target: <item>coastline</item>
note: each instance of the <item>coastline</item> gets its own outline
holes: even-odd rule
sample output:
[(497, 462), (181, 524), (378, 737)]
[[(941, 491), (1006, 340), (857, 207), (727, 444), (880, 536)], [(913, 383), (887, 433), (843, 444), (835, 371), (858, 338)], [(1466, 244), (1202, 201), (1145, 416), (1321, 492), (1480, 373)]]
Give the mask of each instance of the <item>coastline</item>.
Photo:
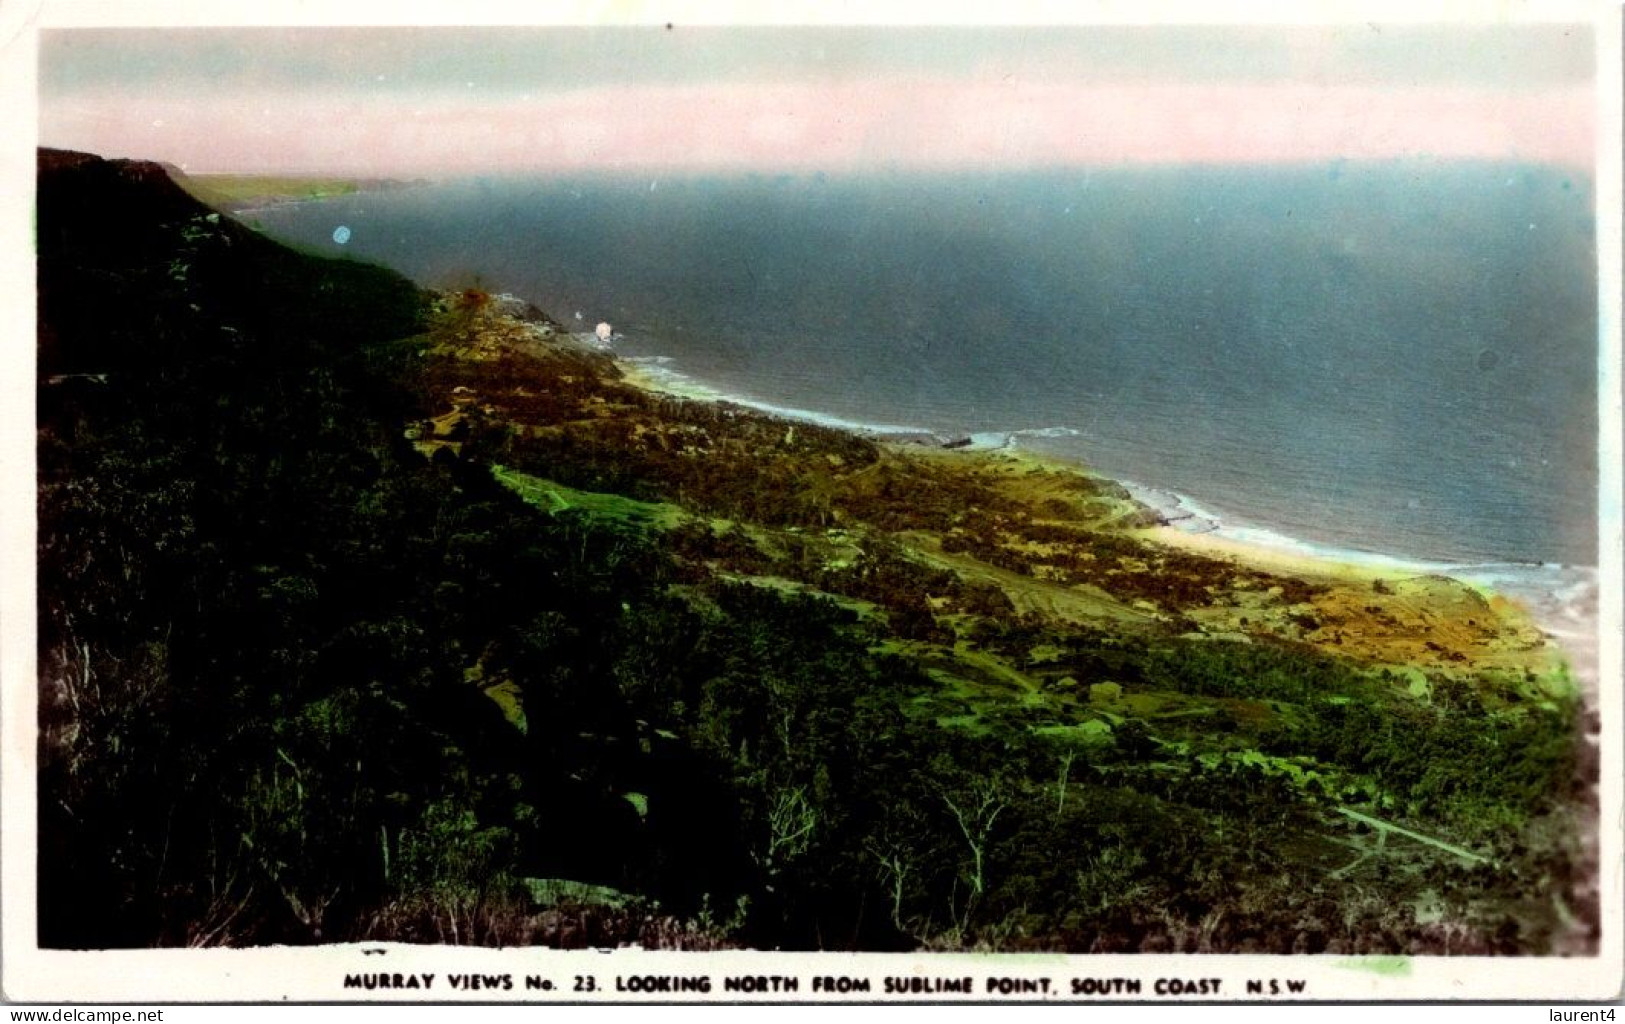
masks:
[(1249, 564), (1301, 575), (1317, 575), (1347, 580), (1392, 581), (1442, 575), (1472, 586), (1485, 596), (1496, 596), (1516, 602), (1541, 631), (1562, 650), (1590, 708), (1596, 707), (1599, 678), (1599, 573), (1597, 567), (1544, 563), (1494, 562), (1473, 563), (1426, 560), (1372, 552), (1332, 548), (1275, 533), (1267, 528), (1231, 525), (1187, 497), (1176, 492), (1121, 481), (1137, 499), (1162, 514), (1165, 524), (1149, 531), (1159, 542), (1212, 556), (1227, 557)]
[(1107, 476), (1068, 456), (1024, 448), (1018, 440), (1025, 435), (1053, 436), (1078, 432), (1058, 427), (954, 435), (924, 427), (860, 422), (727, 394), (670, 367), (672, 359), (665, 356), (627, 356), (584, 335), (571, 337), (613, 359), (625, 382), (651, 394), (740, 406), (768, 416), (849, 431), (912, 453), (935, 451), (968, 456), (993, 455), (1109, 481), (1123, 487), (1138, 506), (1158, 516), (1160, 523), (1136, 531), (1152, 543), (1248, 567), (1308, 579), (1367, 585), (1442, 576), (1466, 585), (1482, 596), (1511, 602), (1561, 653), (1588, 709), (1596, 709), (1598, 694), (1598, 568), (1547, 563), (1492, 562), (1468, 563), (1431, 560), (1322, 545), (1280, 534), (1266, 527), (1231, 522), (1180, 491)]
[(946, 445), (952, 438), (928, 428), (909, 425), (862, 423), (810, 410), (781, 406), (747, 397), (728, 394), (715, 389), (681, 372), (667, 369), (672, 359), (664, 356), (627, 356), (615, 351), (613, 347), (597, 343), (590, 334), (571, 334), (572, 338), (594, 350), (611, 356), (627, 382), (648, 392), (696, 401), (722, 403), (743, 407), (769, 416), (852, 432), (880, 440), (921, 440)]

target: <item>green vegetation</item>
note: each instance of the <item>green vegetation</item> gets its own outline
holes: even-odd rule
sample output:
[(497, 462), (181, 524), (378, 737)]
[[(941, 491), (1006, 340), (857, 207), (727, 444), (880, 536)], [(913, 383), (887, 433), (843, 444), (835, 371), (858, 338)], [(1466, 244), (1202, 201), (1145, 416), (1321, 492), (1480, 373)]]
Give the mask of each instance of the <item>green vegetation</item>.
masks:
[(493, 477), (532, 505), (551, 515), (573, 511), (599, 522), (616, 524), (627, 529), (668, 528), (682, 523), (686, 517), (679, 507), (666, 503), (649, 503), (617, 495), (582, 491), (493, 464), (490, 468)]
[(40, 940), (58, 948), (386, 939), (455, 943), (857, 949), (1529, 953), (1595, 949), (1598, 911), (1581, 827), (1596, 763), (1576, 734), (1577, 705), (1547, 650), (1513, 610), (1427, 587), (1275, 572), (1161, 544), (1119, 487), (1081, 472), (1011, 458), (884, 446), (852, 434), (644, 392), (534, 309), (511, 309), (479, 292), (431, 297), (377, 267), (301, 257), (195, 205), (152, 167), (44, 156), (41, 185), (40, 589)]
[(269, 197), (282, 197), (299, 200), (317, 199), (349, 194), (359, 191), (359, 185), (354, 180), (335, 178), (247, 175), (187, 175), (188, 190), (200, 199), (212, 205), (217, 202), (237, 202), (263, 199)]
[(405, 187), (408, 183), (387, 179), (297, 175), (185, 174), (171, 170), (174, 181), (199, 201), (220, 210), (241, 210), (281, 203), (320, 200), (359, 193)]

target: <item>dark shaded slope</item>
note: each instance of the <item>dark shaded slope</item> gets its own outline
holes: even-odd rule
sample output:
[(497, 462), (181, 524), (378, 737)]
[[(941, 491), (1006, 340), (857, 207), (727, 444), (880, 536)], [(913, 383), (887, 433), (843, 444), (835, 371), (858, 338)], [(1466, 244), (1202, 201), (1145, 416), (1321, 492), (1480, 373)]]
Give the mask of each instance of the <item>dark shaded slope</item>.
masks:
[[(742, 852), (703, 853), (733, 817), (703, 761), (677, 744), (638, 745), (641, 715), (616, 680), (648, 657), (648, 647), (616, 640), (647, 617), (685, 632), (699, 627), (663, 590), (670, 564), (641, 539), (537, 514), (475, 465), (422, 459), (401, 436), (433, 303), (398, 274), (359, 263), (310, 258), (266, 240), (186, 197), (157, 165), (43, 152), (39, 185), (39, 942), (69, 948), (328, 941), (368, 937), (490, 943), (522, 941), (535, 926), (523, 877), (562, 876), (700, 902), (699, 885), (736, 885)], [(523, 730), (485, 689), (506, 679), (523, 682)], [(643, 824), (625, 792), (655, 793), (654, 774), (673, 792)], [(703, 837), (689, 831), (699, 813), (717, 824)], [(673, 673), (703, 672), (706, 661), (689, 657)]]
[[(388, 475), (388, 439), (365, 420), (370, 390), (350, 358), (421, 327), (427, 298), (403, 278), (377, 267), (302, 257), (192, 201), (158, 165), (44, 151), (38, 181), (41, 771), (40, 939), (47, 945), (130, 945), (205, 939), (215, 904), (245, 928), (285, 935), (294, 924), (245, 898), (255, 885), (242, 838), (248, 804), (265, 799), (266, 755), (296, 756), (278, 732), (338, 689), (312, 671), (325, 642), (371, 614), (387, 614), (376, 600), (339, 607), (325, 593), (350, 557), (343, 540), (356, 526), (344, 507)], [(290, 916), (318, 928), (322, 914), (290, 907)]]
[(138, 370), (158, 364), (223, 355), (260, 362), (307, 358), (315, 348), (353, 349), (370, 342), (412, 334), (421, 328), (425, 298), (406, 278), (374, 266), (301, 254), (269, 240), (194, 200), (157, 163), (105, 160), (82, 153), (42, 150), (39, 157), (38, 216), (40, 371), (43, 375)]
[[(388, 342), (422, 328), (428, 298), (396, 273), (361, 264), (308, 258), (262, 238), (186, 197), (157, 165), (45, 152), (39, 181), (40, 365), (40, 941), (49, 946), (93, 946), (303, 940), (346, 931), (395, 891), (444, 879), (445, 843), (513, 844), (486, 829), (481, 812), (501, 760), (516, 761), (497, 708), (461, 681), (468, 654), (486, 640), (473, 625), (503, 593), (502, 581), (486, 579), (471, 600), (457, 600), (496, 561), (536, 573), (552, 554), (533, 544), (469, 555), (464, 548), (514, 535), (529, 516), (480, 477), (425, 466), (379, 416), (401, 398), (371, 367)], [(458, 525), (438, 535), (412, 529), (420, 515)]]

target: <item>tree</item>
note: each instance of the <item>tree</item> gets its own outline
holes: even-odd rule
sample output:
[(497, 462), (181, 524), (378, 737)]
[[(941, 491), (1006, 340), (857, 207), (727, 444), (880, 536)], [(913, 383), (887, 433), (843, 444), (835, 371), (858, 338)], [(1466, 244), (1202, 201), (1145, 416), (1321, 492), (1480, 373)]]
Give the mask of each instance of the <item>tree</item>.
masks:
[(937, 790), (966, 843), (971, 855), (971, 867), (961, 875), (969, 885), (970, 893), (957, 920), (959, 928), (962, 932), (973, 909), (986, 890), (986, 868), (985, 857), (990, 836), (997, 818), (1008, 804), (1003, 795), (1004, 781), (999, 775), (975, 779), (964, 791), (956, 794), (940, 784)]
[(773, 882), (789, 863), (808, 849), (817, 821), (817, 814), (808, 800), (805, 786), (779, 788), (773, 795), (767, 811), (767, 833), (764, 846), (754, 855), (769, 880), (767, 889), (773, 891)]

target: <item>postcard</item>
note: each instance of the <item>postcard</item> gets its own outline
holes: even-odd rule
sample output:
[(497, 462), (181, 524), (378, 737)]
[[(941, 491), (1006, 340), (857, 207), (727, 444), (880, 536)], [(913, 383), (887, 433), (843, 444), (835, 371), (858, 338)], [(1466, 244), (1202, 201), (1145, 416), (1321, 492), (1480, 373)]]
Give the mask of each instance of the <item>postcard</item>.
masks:
[(923, 1003), (1613, 1000), (1620, 993), (1620, 9), (1606, 4), (1449, 5), (1163, 6), (850, 11), (648, 3), (585, 17), (577, 7), (232, 8), (50, 3), (6, 18), (5, 85), (29, 128), (10, 143), (4, 549), (4, 993), (17, 1002)]

